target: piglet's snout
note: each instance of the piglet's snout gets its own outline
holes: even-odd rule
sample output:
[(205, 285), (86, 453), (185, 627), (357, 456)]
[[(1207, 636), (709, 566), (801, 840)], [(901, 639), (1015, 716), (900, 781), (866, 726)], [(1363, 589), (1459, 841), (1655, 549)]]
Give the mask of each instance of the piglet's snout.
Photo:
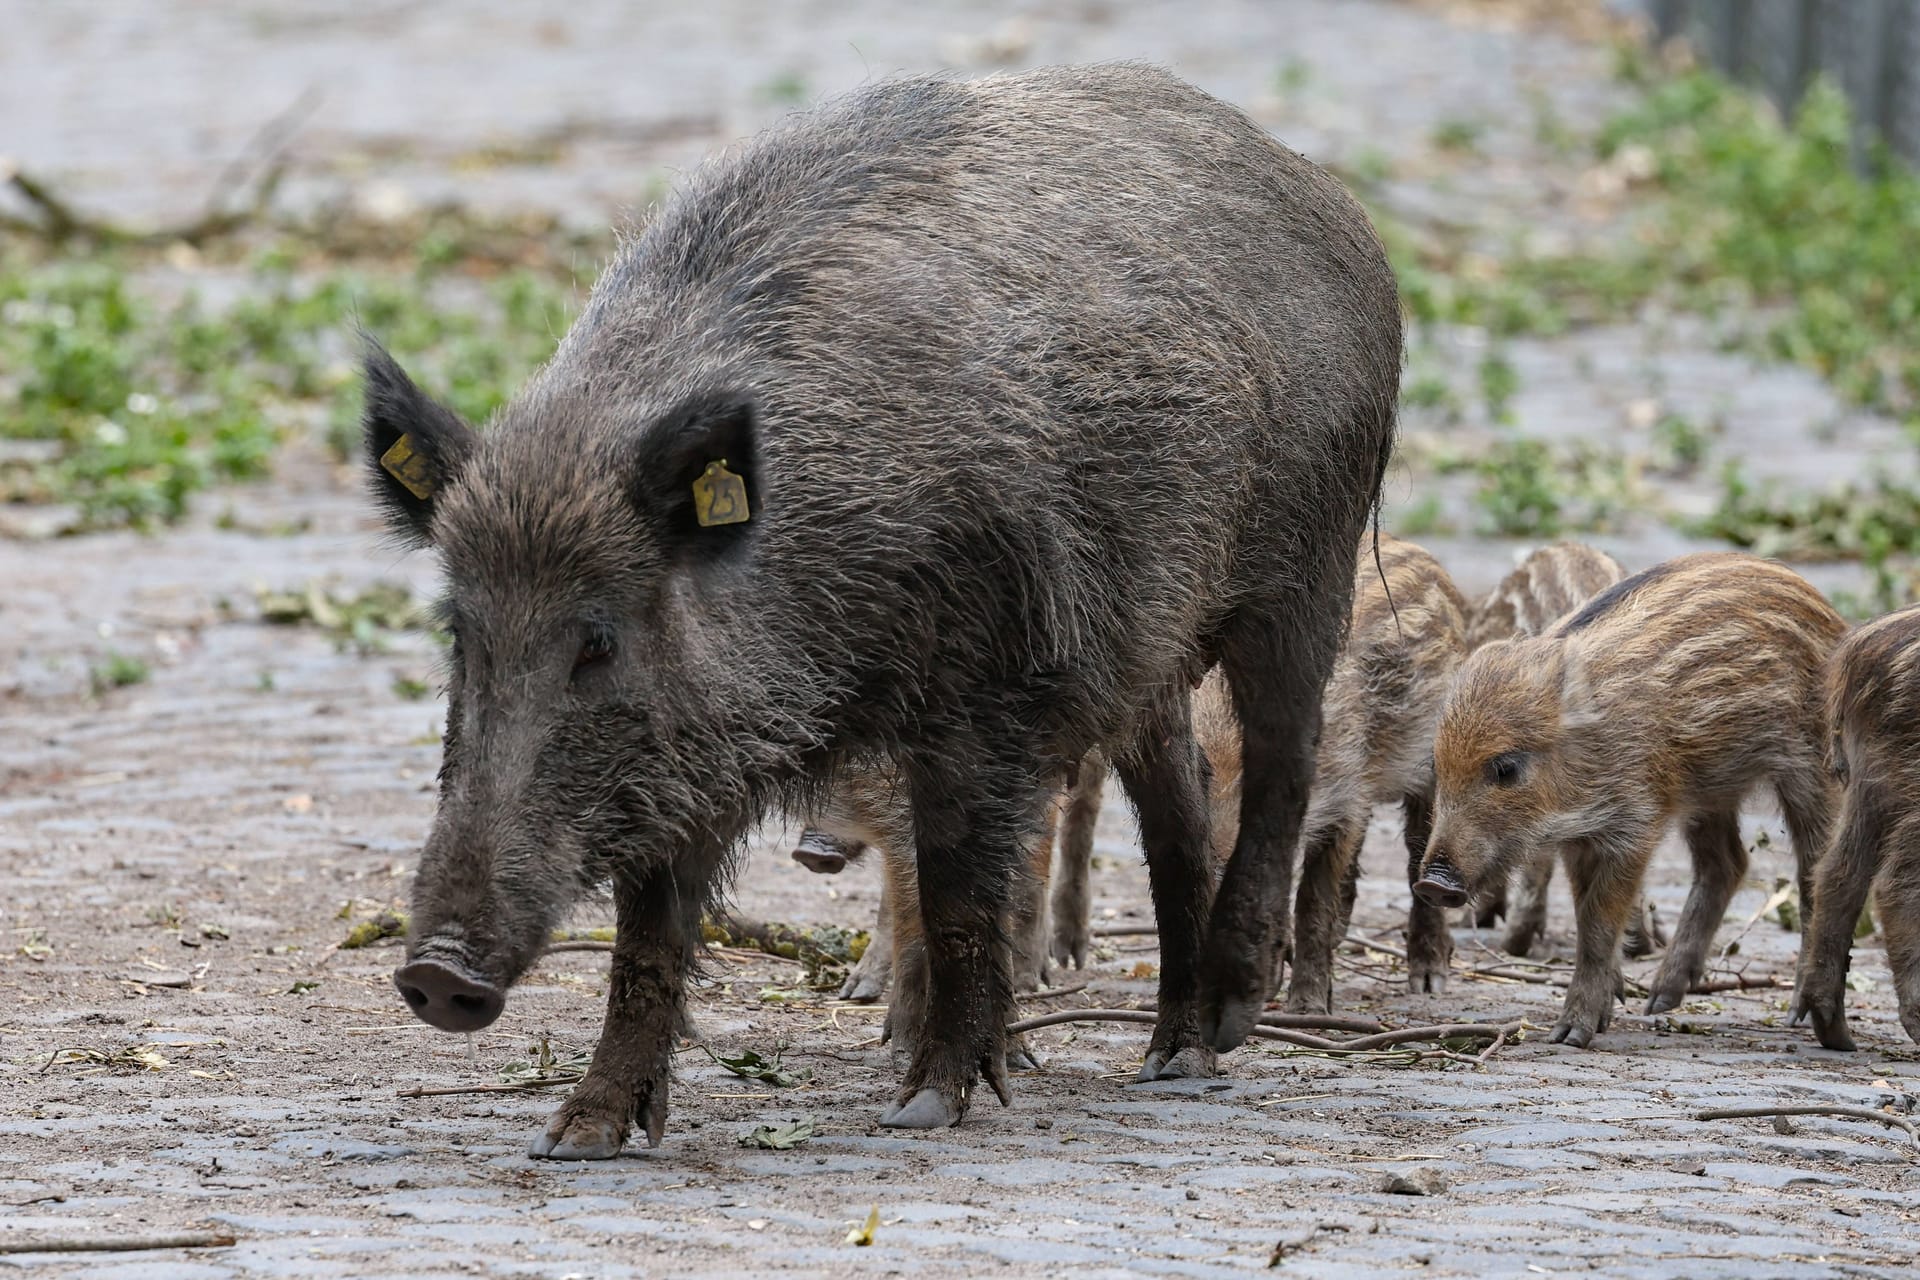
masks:
[(439, 959), (420, 959), (403, 966), (394, 975), (395, 985), (415, 1014), (430, 1025), (447, 1031), (472, 1032), (485, 1028), (496, 1020), (504, 1008), (505, 994), (501, 989)]
[(1469, 894), (1457, 871), (1446, 861), (1435, 859), (1424, 868), (1420, 878), (1413, 886), (1413, 890), (1423, 902), (1438, 908), (1449, 909), (1465, 906), (1469, 899)]

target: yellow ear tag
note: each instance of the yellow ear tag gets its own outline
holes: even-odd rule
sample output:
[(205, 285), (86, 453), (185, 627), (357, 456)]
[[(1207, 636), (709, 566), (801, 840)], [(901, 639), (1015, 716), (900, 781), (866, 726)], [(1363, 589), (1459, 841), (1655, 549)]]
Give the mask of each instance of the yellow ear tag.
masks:
[(744, 478), (729, 470), (725, 458), (710, 462), (692, 485), (697, 522), (702, 528), (748, 522), (752, 518)]
[(410, 435), (403, 433), (381, 457), (381, 466), (420, 500), (428, 499), (436, 486), (427, 459), (414, 450)]

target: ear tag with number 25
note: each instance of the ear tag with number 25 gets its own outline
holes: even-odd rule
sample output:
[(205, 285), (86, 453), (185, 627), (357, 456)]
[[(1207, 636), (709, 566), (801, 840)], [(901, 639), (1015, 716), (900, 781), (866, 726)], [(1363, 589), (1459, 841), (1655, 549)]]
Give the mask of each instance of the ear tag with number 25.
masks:
[(703, 528), (747, 522), (752, 518), (744, 478), (728, 469), (725, 458), (709, 463), (692, 485), (697, 523)]
[(428, 500), (435, 487), (435, 482), (427, 459), (414, 449), (410, 434), (402, 434), (380, 457), (381, 466), (420, 500)]

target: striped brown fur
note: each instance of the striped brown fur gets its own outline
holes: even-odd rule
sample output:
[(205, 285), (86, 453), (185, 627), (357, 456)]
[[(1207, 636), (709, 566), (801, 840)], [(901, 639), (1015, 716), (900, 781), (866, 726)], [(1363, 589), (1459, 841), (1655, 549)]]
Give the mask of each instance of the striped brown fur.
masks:
[(1835, 836), (1816, 873), (1811, 928), (1802, 953), (1793, 1020), (1811, 1018), (1822, 1045), (1834, 1049), (1853, 1049), (1844, 1014), (1845, 983), (1855, 922), (1872, 887), (1904, 1028), (1912, 1039), (1920, 1042), (1920, 604), (1877, 619), (1852, 633), (1835, 652), (1827, 670), (1826, 704), (1835, 772), (1842, 788)]
[(1538, 636), (1488, 644), (1463, 665), (1446, 705), (1435, 742), (1437, 789), (1434, 828), (1417, 891), (1444, 906), (1505, 880), (1520, 861), (1542, 845), (1561, 845), (1575, 894), (1579, 939), (1575, 973), (1554, 1038), (1583, 1046), (1607, 1026), (1617, 990), (1620, 934), (1640, 895), (1646, 863), (1670, 822), (1684, 826), (1696, 874), (1672, 947), (1653, 983), (1649, 1013), (1673, 1008), (1703, 975), (1707, 947), (1747, 864), (1738, 807), (1755, 786), (1773, 786), (1793, 837), (1803, 898), (1809, 902), (1812, 867), (1827, 843), (1834, 794), (1824, 761), (1823, 667), (1846, 626), (1816, 589), (1786, 567), (1742, 553), (1706, 553), (1678, 558), (1625, 580)]
[(1560, 542), (1532, 551), (1491, 590), (1473, 603), (1468, 616), (1468, 644), (1473, 650), (1497, 640), (1543, 633), (1563, 616), (1579, 608), (1627, 576), (1625, 569), (1608, 553), (1582, 543)]
[[(1474, 602), (1468, 617), (1468, 645), (1475, 650), (1493, 641), (1540, 634), (1628, 576), (1619, 562), (1605, 552), (1580, 542), (1560, 542), (1533, 550), (1490, 591)], [(1519, 875), (1520, 892), (1509, 907), (1510, 886), (1500, 885), (1479, 905), (1477, 923), (1485, 929), (1503, 914), (1509, 921), (1501, 946), (1510, 954), (1526, 956), (1545, 933), (1551, 880), (1559, 851), (1546, 846), (1527, 859)], [(1625, 936), (1625, 953), (1630, 956), (1646, 955), (1665, 943), (1649, 904), (1631, 918)]]
[[(1322, 733), (1316, 758), (1313, 789), (1302, 831), (1298, 894), (1291, 948), (1293, 971), (1286, 999), (1291, 1011), (1325, 1011), (1330, 1008), (1333, 953), (1344, 936), (1353, 906), (1359, 854), (1374, 804), (1402, 805), (1411, 866), (1423, 847), (1432, 795), (1431, 751), (1434, 728), (1449, 681), (1466, 654), (1466, 602), (1438, 561), (1415, 543), (1383, 534), (1376, 566), (1370, 541), (1363, 541), (1356, 571), (1351, 629), (1324, 693)], [(1416, 990), (1443, 991), (1452, 943), (1442, 915), (1417, 902), (1409, 926), (1411, 979)]]

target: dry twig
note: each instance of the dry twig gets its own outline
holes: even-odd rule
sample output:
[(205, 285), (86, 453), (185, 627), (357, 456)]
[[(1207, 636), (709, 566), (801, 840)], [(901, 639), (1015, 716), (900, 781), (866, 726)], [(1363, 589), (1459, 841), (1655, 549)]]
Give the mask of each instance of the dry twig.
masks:
[(0, 1253), (123, 1252), (191, 1248), (230, 1247), (237, 1242), (232, 1234), (206, 1232), (145, 1236), (120, 1236), (89, 1234), (47, 1237), (43, 1236), (0, 1236)]
[(1914, 1144), (1916, 1151), (1920, 1151), (1920, 1126), (1906, 1117), (1889, 1112), (1863, 1107), (1841, 1105), (1804, 1104), (1772, 1106), (1747, 1106), (1709, 1109), (1698, 1112), (1694, 1118), (1701, 1121), (1721, 1119), (1760, 1117), (1807, 1116), (1813, 1115), (1876, 1121), (1905, 1131)]
[(397, 1091), (396, 1096), (402, 1098), (414, 1098), (500, 1092), (519, 1092), (578, 1083), (583, 1075), (570, 1074), (510, 1083), (489, 1083), (459, 1086), (439, 1087), (417, 1087)]

